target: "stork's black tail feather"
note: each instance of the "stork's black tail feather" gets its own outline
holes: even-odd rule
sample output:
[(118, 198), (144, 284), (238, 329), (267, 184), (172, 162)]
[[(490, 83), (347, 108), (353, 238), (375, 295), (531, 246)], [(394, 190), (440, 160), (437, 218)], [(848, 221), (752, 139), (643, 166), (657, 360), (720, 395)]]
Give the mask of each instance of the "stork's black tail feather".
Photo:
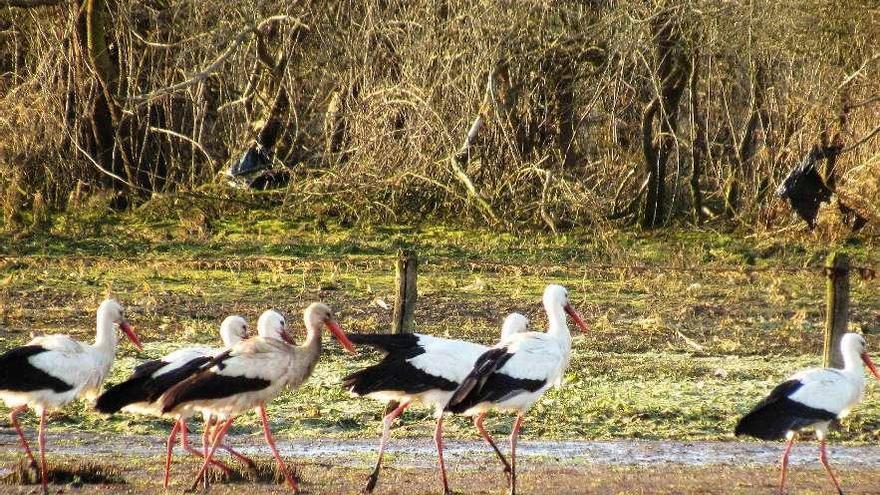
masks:
[(824, 421), (830, 421), (836, 418), (836, 414), (825, 410), (810, 407), (789, 397), (803, 385), (799, 380), (789, 380), (779, 385), (747, 414), (740, 419), (734, 431), (736, 436), (746, 435), (765, 440), (779, 440), (785, 438), (789, 431), (796, 431), (802, 428)]
[(389, 354), (395, 355), (399, 357), (411, 357), (425, 351), (419, 346), (419, 334), (369, 334), (347, 333), (347, 336), (352, 343), (359, 345), (365, 345), (379, 349)]
[(129, 405), (140, 402), (152, 402), (148, 398), (149, 394), (148, 389), (149, 382), (153, 379), (151, 375), (169, 363), (158, 360), (151, 360), (138, 365), (130, 378), (107, 389), (96, 401), (95, 408), (100, 412), (107, 414), (112, 414)]

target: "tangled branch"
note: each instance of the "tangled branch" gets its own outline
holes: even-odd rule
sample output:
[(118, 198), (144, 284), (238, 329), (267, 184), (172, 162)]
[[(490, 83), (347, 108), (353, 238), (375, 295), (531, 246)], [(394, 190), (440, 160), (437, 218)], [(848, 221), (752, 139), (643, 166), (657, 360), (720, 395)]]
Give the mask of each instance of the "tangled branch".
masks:
[(153, 99), (180, 91), (205, 80), (218, 70), (220, 66), (236, 52), (239, 47), (248, 39), (251, 34), (256, 34), (265, 27), (273, 23), (285, 21), (292, 21), (298, 26), (309, 29), (309, 27), (296, 18), (286, 15), (278, 15), (267, 18), (256, 24), (248, 27), (242, 30), (237, 34), (224, 52), (206, 67), (188, 79), (176, 84), (155, 90), (149, 93), (126, 98), (131, 101), (144, 102), (149, 101)]

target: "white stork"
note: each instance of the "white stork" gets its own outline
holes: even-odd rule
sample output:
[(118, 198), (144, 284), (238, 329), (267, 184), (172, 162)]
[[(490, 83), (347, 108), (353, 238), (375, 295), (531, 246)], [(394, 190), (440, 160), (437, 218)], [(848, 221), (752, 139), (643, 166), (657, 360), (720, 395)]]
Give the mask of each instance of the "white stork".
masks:
[[(443, 409), (458, 386), (472, 368), (478, 357), (487, 351), (489, 347), (460, 340), (446, 339), (418, 333), (408, 334), (348, 334), (353, 343), (372, 346), (385, 351), (386, 355), (381, 362), (351, 374), (343, 378), (343, 385), (352, 393), (385, 402), (397, 401), (398, 405), (383, 418), (383, 428), (377, 461), (364, 489), (366, 493), (372, 492), (377, 483), (383, 456), (393, 422), (409, 406), (415, 402), (435, 408), (438, 421), (434, 439), (437, 447), (445, 493), (449, 492), (442, 455), (442, 430), (440, 426)], [(518, 313), (512, 313), (505, 318), (501, 334), (504, 339), (527, 328), (529, 319)], [(507, 461), (483, 426), (484, 414), (475, 417), (475, 425), (482, 438), (491, 446), (508, 472), (509, 466)]]
[(91, 345), (81, 343), (66, 335), (51, 335), (34, 338), (27, 345), (9, 350), (0, 357), (0, 397), (11, 410), (10, 419), (20, 438), (23, 449), (35, 467), (36, 462), (17, 419), (18, 414), (32, 407), (40, 418), (38, 438), (42, 487), (45, 493), (48, 489), (48, 476), (45, 457), (45, 431), (47, 410), (59, 408), (82, 396), (90, 400), (97, 396), (104, 380), (111, 368), (115, 357), (117, 343), (116, 324), (137, 348), (141, 349), (140, 341), (124, 317), (123, 307), (115, 300), (109, 299), (102, 302), (97, 311), (97, 326), (95, 343)]
[[(310, 376), (320, 356), (321, 350), (321, 330), (325, 324), (346, 350), (354, 353), (354, 347), (340, 328), (329, 307), (320, 303), (313, 303), (304, 311), (304, 319), (308, 334), (303, 345), (296, 346), (275, 338), (255, 337), (242, 342), (216, 357), (201, 371), (171, 388), (162, 398), (162, 412), (168, 413), (184, 408), (193, 408), (225, 419), (213, 437), (212, 445), (193, 484), (193, 489), (204, 473), (217, 448), (237, 415), (256, 408), (262, 421), (265, 438), (286, 481), (294, 492), (298, 492), (297, 484), (289, 474), (274, 442), (264, 404), (279, 395), (285, 387), (297, 388)], [(285, 340), (290, 338), (284, 333)]]
[[(109, 388), (97, 400), (95, 406), (98, 411), (107, 414), (112, 414), (121, 411), (144, 415), (163, 417), (158, 399), (171, 387), (195, 373), (216, 355), (246, 338), (248, 327), (247, 322), (242, 316), (232, 315), (223, 320), (219, 330), (224, 349), (196, 346), (178, 349), (159, 359), (151, 360), (138, 365), (128, 379)], [(167, 441), (164, 480), (163, 486), (167, 488), (169, 483), (172, 451), (178, 432), (181, 436), (181, 446), (185, 451), (197, 456), (203, 456), (201, 452), (190, 445), (188, 439), (188, 415), (173, 415), (174, 423)], [(255, 468), (254, 462), (225, 445), (221, 446), (232, 455), (242, 460), (251, 469)], [(231, 470), (218, 460), (214, 464), (228, 474)], [(210, 418), (205, 418), (207, 424)]]
[(865, 386), (863, 362), (879, 381), (880, 375), (866, 351), (866, 342), (862, 336), (854, 333), (847, 333), (842, 337), (840, 345), (844, 361), (844, 369), (827, 368), (803, 370), (793, 375), (776, 387), (746, 415), (737, 424), (734, 434), (751, 436), (765, 440), (778, 440), (784, 438), (788, 440), (781, 459), (781, 471), (779, 492), (783, 494), (789, 455), (799, 430), (813, 428), (819, 441), (819, 458), (839, 494), (843, 492), (828, 462), (826, 447), (826, 437), (831, 421), (844, 417), (862, 400)]
[(558, 285), (547, 285), (543, 295), (543, 302), (548, 318), (548, 329), (546, 333), (533, 332), (520, 333), (503, 340), (478, 358), (473, 368), (454, 393), (445, 410), (459, 414), (480, 416), (493, 409), (518, 413), (510, 437), (510, 468), (509, 483), (511, 495), (516, 494), (516, 443), (525, 413), (543, 394), (551, 386), (561, 384), (564, 372), (568, 366), (571, 349), (571, 338), (566, 319), (567, 313), (582, 330), (586, 332), (586, 325), (569, 303), (567, 289)]

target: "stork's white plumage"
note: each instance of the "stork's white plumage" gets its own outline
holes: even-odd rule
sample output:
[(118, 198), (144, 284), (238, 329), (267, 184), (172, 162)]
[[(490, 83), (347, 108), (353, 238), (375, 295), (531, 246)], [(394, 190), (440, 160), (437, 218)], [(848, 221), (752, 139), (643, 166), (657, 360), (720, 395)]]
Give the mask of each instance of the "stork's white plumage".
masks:
[(844, 361), (844, 369), (823, 368), (803, 370), (793, 375), (772, 390), (773, 391), (737, 423), (735, 435), (747, 435), (766, 440), (789, 438), (781, 460), (781, 471), (779, 491), (783, 493), (789, 454), (799, 430), (813, 428), (819, 441), (820, 459), (836, 489), (842, 494), (840, 486), (828, 463), (826, 447), (826, 437), (831, 421), (845, 417), (863, 398), (865, 383), (863, 363), (879, 381), (880, 375), (866, 351), (866, 343), (863, 337), (852, 332), (842, 336), (840, 346)]
[(354, 352), (354, 348), (337, 323), (330, 308), (323, 304), (314, 303), (305, 310), (304, 319), (307, 330), (306, 342), (301, 346), (295, 346), (285, 342), (291, 339), (286, 332), (282, 332), (281, 339), (259, 336), (241, 342), (212, 360), (203, 370), (171, 388), (162, 398), (162, 411), (166, 413), (189, 407), (220, 417), (227, 418), (213, 437), (212, 445), (194, 482), (193, 489), (201, 477), (213, 455), (237, 415), (256, 408), (262, 420), (265, 438), (288, 484), (294, 491), (298, 491), (297, 484), (287, 471), (274, 443), (265, 409), (265, 402), (274, 399), (286, 387), (297, 388), (311, 375), (321, 353), (321, 329), (325, 325), (347, 350)]
[(66, 335), (52, 335), (35, 338), (26, 345), (8, 351), (0, 357), (0, 397), (11, 410), (10, 419), (19, 435), (23, 447), (34, 466), (35, 461), (17, 419), (18, 414), (30, 407), (41, 417), (38, 438), (42, 486), (45, 493), (48, 483), (45, 456), (45, 432), (46, 412), (63, 406), (81, 396), (90, 400), (95, 398), (112, 366), (115, 356), (117, 343), (116, 324), (137, 348), (142, 348), (139, 339), (125, 319), (123, 307), (115, 300), (107, 299), (98, 307), (95, 344), (90, 345), (81, 343)]
[[(453, 393), (472, 368), (478, 357), (489, 349), (485, 346), (460, 340), (448, 339), (415, 333), (411, 334), (348, 334), (353, 343), (369, 345), (381, 349), (387, 353), (381, 362), (349, 375), (343, 379), (344, 386), (354, 394), (386, 402), (396, 401), (398, 405), (384, 417), (378, 458), (374, 469), (369, 477), (364, 492), (371, 492), (376, 486), (384, 452), (393, 422), (410, 404), (417, 403), (434, 408), (439, 422), (435, 433), (444, 491), (448, 492), (442, 453), (441, 418), (444, 414), (443, 410)], [(503, 339), (526, 330), (529, 320), (521, 314), (512, 313), (505, 319), (501, 334)], [(484, 415), (480, 415), (474, 423), (481, 435), (494, 450), (504, 466), (508, 469), (508, 463), (482, 425)]]
[[(241, 316), (234, 315), (228, 317), (221, 323), (220, 334), (224, 348), (214, 348), (202, 346), (187, 347), (176, 350), (161, 358), (145, 362), (136, 367), (132, 375), (126, 380), (111, 387), (100, 396), (96, 402), (96, 409), (102, 413), (111, 414), (121, 411), (150, 416), (169, 417), (175, 420), (166, 444), (166, 457), (164, 479), (164, 487), (168, 488), (173, 445), (179, 432), (181, 437), (181, 446), (185, 451), (200, 457), (202, 453), (190, 446), (188, 439), (188, 414), (162, 415), (160, 398), (170, 388), (198, 371), (200, 367), (227, 348), (240, 342), (247, 336), (247, 321)], [(240, 459), (251, 468), (255, 468), (254, 462), (225, 445), (221, 446), (232, 455)], [(218, 460), (214, 464), (229, 474), (230, 469)], [(211, 418), (205, 417), (206, 424), (210, 423)]]
[(570, 316), (582, 330), (586, 332), (586, 325), (570, 304), (567, 289), (558, 285), (547, 285), (543, 295), (543, 302), (548, 318), (548, 329), (546, 333), (534, 332), (519, 333), (503, 340), (479, 357), (471, 371), (454, 393), (445, 410), (455, 413), (480, 416), (493, 409), (517, 413), (510, 438), (510, 470), (509, 483), (511, 495), (516, 492), (516, 442), (526, 412), (552, 385), (561, 383), (570, 358), (572, 338), (567, 325), (566, 314)]

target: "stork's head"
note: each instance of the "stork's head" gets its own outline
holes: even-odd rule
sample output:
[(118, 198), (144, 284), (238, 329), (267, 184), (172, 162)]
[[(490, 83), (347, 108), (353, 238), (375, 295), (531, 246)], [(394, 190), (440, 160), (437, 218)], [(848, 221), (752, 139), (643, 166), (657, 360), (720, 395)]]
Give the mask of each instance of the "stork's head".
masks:
[(142, 350), (142, 345), (137, 335), (134, 330), (125, 318), (124, 309), (120, 303), (113, 299), (106, 299), (99, 305), (98, 314), (99, 319), (103, 318), (108, 319), (118, 326), (120, 329), (138, 350)]
[(230, 347), (247, 338), (248, 328), (247, 321), (242, 317), (238, 315), (231, 315), (224, 319), (220, 327), (220, 335), (225, 347)]
[(529, 323), (529, 319), (520, 313), (513, 312), (506, 317), (503, 323), (501, 333), (501, 340), (505, 340), (510, 337), (518, 333), (526, 331)]
[(867, 345), (866, 341), (862, 335), (855, 333), (846, 333), (841, 339), (840, 346), (842, 354), (845, 356), (851, 355), (852, 356), (858, 355), (874, 376), (880, 381), (880, 374), (870, 357), (867, 351)]
[(331, 333), (349, 353), (356, 354), (355, 348), (353, 344), (347, 337), (337, 322), (331, 309), (326, 305), (322, 303), (312, 303), (304, 310), (304, 321), (306, 326), (310, 331), (314, 330), (318, 330), (325, 325)]
[(566, 288), (560, 285), (550, 284), (545, 289), (543, 297), (543, 303), (548, 313), (551, 313), (561, 306), (565, 313), (571, 317), (582, 331), (587, 332), (587, 327), (583, 320), (570, 304), (569, 299), (568, 292)]
[(259, 318), (257, 326), (258, 335), (265, 338), (281, 340), (293, 345), (295, 342), (288, 332), (286, 321), (282, 314), (274, 310), (270, 309), (263, 312)]

